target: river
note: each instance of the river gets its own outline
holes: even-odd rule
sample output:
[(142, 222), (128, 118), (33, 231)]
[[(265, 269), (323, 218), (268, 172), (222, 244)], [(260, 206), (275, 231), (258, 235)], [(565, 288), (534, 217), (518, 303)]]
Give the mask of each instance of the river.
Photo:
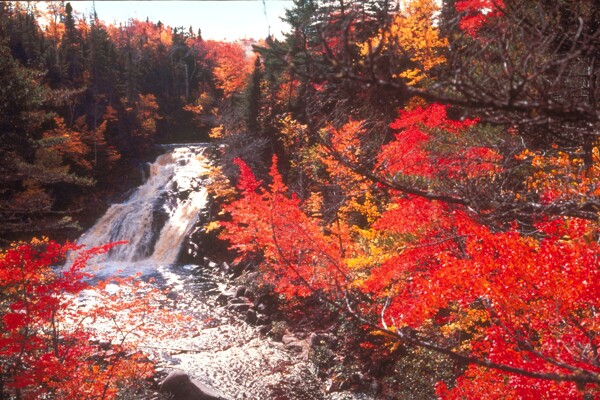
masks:
[(326, 393), (326, 383), (319, 380), (307, 352), (291, 351), (282, 344), (261, 335), (258, 328), (243, 321), (240, 315), (221, 306), (217, 301), (218, 294), (225, 290), (227, 283), (214, 271), (203, 266), (178, 263), (184, 242), (198, 220), (200, 212), (207, 207), (208, 198), (206, 186), (210, 164), (205, 154), (209, 146), (200, 144), (172, 146), (151, 165), (146, 182), (136, 189), (125, 202), (112, 205), (93, 227), (81, 236), (77, 243), (90, 247), (117, 241), (128, 241), (128, 245), (116, 246), (94, 267), (94, 274), (100, 278), (117, 275), (130, 276), (137, 273), (144, 279), (152, 278), (155, 285), (171, 291), (179, 298), (177, 307), (193, 318), (190, 328), (183, 334), (165, 341), (152, 341), (140, 346), (157, 361), (158, 367), (166, 372), (179, 368), (199, 381), (217, 390), (226, 399), (366, 399), (370, 397), (347, 393)]

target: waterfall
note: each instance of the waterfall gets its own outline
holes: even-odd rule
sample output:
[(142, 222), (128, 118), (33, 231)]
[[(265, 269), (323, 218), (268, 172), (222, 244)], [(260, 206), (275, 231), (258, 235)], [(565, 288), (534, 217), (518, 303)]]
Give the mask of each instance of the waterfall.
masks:
[(203, 178), (209, 169), (208, 161), (204, 155), (206, 145), (181, 145), (158, 157), (152, 165), (146, 182), (136, 189), (127, 201), (112, 205), (102, 217), (86, 232), (79, 238), (78, 243), (89, 248), (107, 243), (125, 240), (128, 244), (115, 247), (106, 256), (106, 262), (143, 263), (147, 265), (163, 265), (175, 263), (187, 233), (191, 230), (200, 211), (207, 205), (207, 193)]
[[(297, 352), (297, 345), (304, 349), (302, 343), (310, 343), (309, 339), (292, 341), (294, 347), (272, 342), (262, 333), (265, 326), (258, 327), (240, 321), (246, 315), (231, 312), (234, 298), (221, 307), (221, 296), (229, 297), (226, 286), (216, 268), (190, 264), (177, 264), (177, 259), (186, 236), (193, 228), (200, 214), (207, 206), (207, 191), (205, 186), (210, 165), (204, 153), (208, 146), (192, 145), (179, 145), (159, 157), (150, 165), (147, 180), (135, 190), (125, 202), (112, 205), (102, 217), (78, 239), (79, 244), (91, 247), (125, 239), (130, 244), (114, 247), (104, 258), (94, 259), (88, 270), (95, 275), (88, 280), (92, 285), (99, 280), (116, 276), (133, 276), (140, 272), (152, 287), (168, 290), (168, 300), (146, 310), (140, 322), (150, 326), (159, 323), (153, 316), (172, 306), (190, 317), (191, 321), (183, 320), (187, 329), (173, 329), (173, 337), (149, 336), (142, 330), (134, 332), (140, 348), (163, 370), (179, 369), (185, 371), (202, 383), (218, 390), (228, 399), (273, 399), (277, 398), (371, 400), (375, 397), (340, 392), (338, 396), (333, 393), (324, 393), (323, 386), (304, 350)], [(125, 298), (131, 295), (127, 285), (113, 281), (97, 291), (91, 288), (80, 293), (74, 301), (75, 310), (96, 306), (104, 298), (99, 292), (122, 293)], [(103, 319), (87, 318), (80, 322), (99, 337), (112, 333), (120, 339), (121, 325)], [(128, 333), (131, 326), (126, 325), (124, 331)], [(263, 309), (270, 308), (265, 300)]]

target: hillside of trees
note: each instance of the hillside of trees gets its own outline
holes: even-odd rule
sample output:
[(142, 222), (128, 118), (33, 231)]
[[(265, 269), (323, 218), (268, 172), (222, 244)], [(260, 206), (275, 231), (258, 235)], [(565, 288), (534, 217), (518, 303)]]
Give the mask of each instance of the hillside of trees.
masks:
[(224, 177), (237, 184), (237, 194), (229, 195), (220, 230), (240, 259), (257, 263), (263, 284), (281, 295), (290, 315), (315, 315), (317, 328), (331, 323), (341, 343), (333, 353), (323, 352), (320, 367), (334, 376), (334, 384), (359, 386), (378, 381), (381, 398), (595, 398), (600, 396), (599, 323), (599, 209), (598, 86), (600, 35), (600, 7), (593, 1), (526, 2), (506, 0), (452, 1), (412, 0), (407, 2), (298, 0), (286, 16), (293, 30), (282, 40), (271, 40), (255, 49), (259, 55), (247, 87), (250, 102), (242, 127), (223, 125)]
[(0, 2), (0, 216), (0, 239), (4, 247), (14, 239), (25, 239), (35, 235), (48, 235), (58, 238), (75, 238), (83, 227), (89, 226), (117, 195), (141, 182), (145, 162), (157, 155), (156, 143), (205, 142), (223, 98), (245, 79), (243, 72), (248, 43), (228, 43), (203, 40), (200, 31), (194, 32), (191, 27), (168, 27), (159, 22), (132, 20), (123, 25), (107, 25), (95, 15), (75, 15), (69, 2)]
[(211, 193), (220, 209), (208, 227), (228, 246), (233, 262), (257, 266), (257, 288), (275, 294), (287, 321), (337, 338), (314, 348), (311, 355), (322, 378), (332, 380), (332, 387), (375, 391), (380, 398), (510, 399), (591, 399), (600, 397), (600, 234), (598, 222), (600, 203), (599, 95), (600, 7), (595, 1), (436, 0), (296, 0), (285, 17), (292, 29), (282, 39), (270, 38), (255, 44), (204, 41), (199, 32), (133, 20), (124, 26), (105, 25), (94, 15), (76, 19), (70, 6), (49, 5), (42, 28), (39, 11), (20, 3), (0, 3), (0, 238), (6, 242), (52, 231), (58, 239), (69, 237), (82, 214), (139, 180), (133, 165), (154, 155), (156, 143), (209, 140), (217, 145), (218, 162), (211, 175)]

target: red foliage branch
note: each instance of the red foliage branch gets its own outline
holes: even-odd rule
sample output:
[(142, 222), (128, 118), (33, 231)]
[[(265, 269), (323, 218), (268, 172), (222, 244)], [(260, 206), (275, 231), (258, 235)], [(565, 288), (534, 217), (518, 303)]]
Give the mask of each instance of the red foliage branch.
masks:
[(144, 355), (122, 341), (102, 347), (92, 341), (94, 333), (84, 327), (86, 320), (101, 317), (108, 317), (113, 310), (112, 304), (103, 304), (91, 311), (75, 305), (77, 295), (90, 287), (86, 279), (91, 276), (85, 269), (88, 261), (121, 243), (113, 243), (86, 250), (72, 243), (60, 244), (50, 241), (35, 241), (31, 243), (19, 244), (0, 254), (0, 377), (0, 397), (32, 398), (86, 398), (109, 399), (117, 397), (119, 390), (126, 386), (136, 386), (153, 370), (153, 366)]

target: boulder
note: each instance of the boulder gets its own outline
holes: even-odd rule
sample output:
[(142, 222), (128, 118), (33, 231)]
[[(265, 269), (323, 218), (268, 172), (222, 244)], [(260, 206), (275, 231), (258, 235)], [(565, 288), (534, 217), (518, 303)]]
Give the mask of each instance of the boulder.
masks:
[(272, 329), (272, 325), (268, 324), (267, 324), (260, 326), (259, 333), (262, 335), (267, 335)]
[(242, 302), (238, 303), (235, 302), (231, 303), (227, 306), (228, 309), (239, 313), (246, 313), (253, 305), (253, 303), (247, 302)]
[(229, 304), (247, 304), (245, 303), (253, 304), (248, 298), (244, 297), (235, 297), (237, 298), (232, 298), (229, 300)]
[(250, 308), (246, 313), (246, 322), (255, 325), (257, 321), (257, 316), (256, 311)]
[(282, 342), (284, 346), (287, 350), (299, 353), (308, 354), (310, 346), (307, 340), (302, 340), (292, 335), (284, 334), (282, 338)]
[(263, 304), (262, 302), (257, 305), (257, 311), (261, 312), (262, 313), (267, 313), (268, 311), (268, 307), (264, 302)]
[(242, 285), (239, 285), (235, 290), (235, 297), (238, 298), (242, 297), (246, 297), (245, 294), (247, 290), (246, 286)]
[(172, 395), (174, 400), (225, 400), (215, 390), (195, 380), (190, 378), (188, 374), (180, 370), (174, 370), (164, 379), (160, 386), (160, 392), (163, 393)]
[(231, 289), (227, 290), (223, 290), (217, 297), (215, 301), (219, 304), (223, 305), (227, 304), (229, 300), (234, 298), (235, 294), (235, 290)]
[(223, 273), (228, 273), (232, 270), (231, 269), (230, 265), (226, 262), (222, 262), (220, 269), (220, 272)]
[(257, 315), (257, 319), (255, 325), (261, 326), (268, 325), (271, 323), (271, 319), (266, 315), (264, 315), (260, 314), (262, 315)]

